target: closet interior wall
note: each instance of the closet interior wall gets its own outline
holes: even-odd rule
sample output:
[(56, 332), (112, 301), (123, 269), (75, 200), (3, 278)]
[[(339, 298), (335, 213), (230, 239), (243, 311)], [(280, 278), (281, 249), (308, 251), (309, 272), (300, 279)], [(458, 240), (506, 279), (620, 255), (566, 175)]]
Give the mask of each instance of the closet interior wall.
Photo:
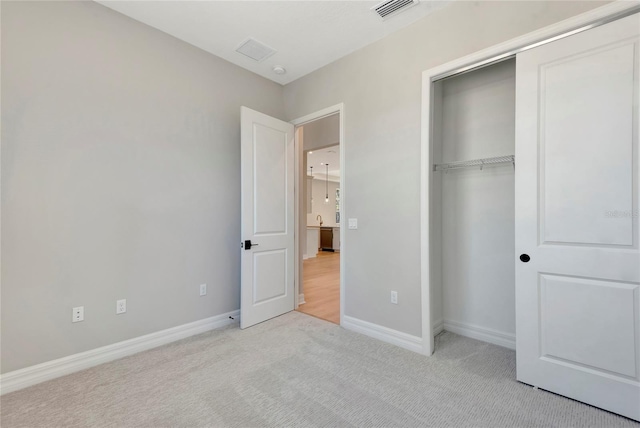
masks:
[[(468, 168), (442, 172), (433, 172), (431, 193), (432, 267), (431, 286), (433, 324), (437, 330), (442, 326), (447, 330), (515, 349), (515, 238), (514, 167), (510, 164), (498, 166)], [(496, 64), (435, 82), (433, 89), (433, 134), (432, 157), (435, 163), (442, 163), (500, 156), (513, 155), (515, 150), (515, 57)]]

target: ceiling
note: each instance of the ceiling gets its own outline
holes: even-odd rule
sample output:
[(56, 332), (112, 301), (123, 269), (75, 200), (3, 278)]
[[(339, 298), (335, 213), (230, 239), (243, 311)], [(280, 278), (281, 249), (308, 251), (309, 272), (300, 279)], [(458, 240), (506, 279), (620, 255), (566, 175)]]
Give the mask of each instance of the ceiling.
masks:
[(340, 162), (339, 145), (338, 145), (307, 152), (307, 175), (310, 175), (310, 167), (313, 166), (313, 174), (314, 178), (324, 180), (326, 176), (327, 165), (328, 163), (329, 181), (339, 181), (340, 175)]
[[(442, 8), (452, 0), (422, 0), (416, 5), (384, 21), (370, 9), (383, 1), (336, 0), (328, 1), (303, 0), (279, 1), (206, 0), (202, 1), (172, 0), (168, 1), (146, 0), (96, 0), (103, 5), (174, 36), (237, 65), (283, 85), (299, 78), (418, 20), (435, 10)], [(234, 50), (251, 37), (276, 50), (275, 54), (259, 63)], [(284, 66), (286, 74), (278, 75), (271, 69), (277, 65)]]

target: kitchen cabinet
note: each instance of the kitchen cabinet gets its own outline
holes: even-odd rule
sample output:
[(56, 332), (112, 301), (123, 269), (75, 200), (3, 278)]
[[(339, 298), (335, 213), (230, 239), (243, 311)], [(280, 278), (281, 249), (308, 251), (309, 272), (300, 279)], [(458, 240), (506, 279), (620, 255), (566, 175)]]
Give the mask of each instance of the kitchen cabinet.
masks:
[(333, 251), (333, 227), (320, 227), (320, 248), (324, 251)]

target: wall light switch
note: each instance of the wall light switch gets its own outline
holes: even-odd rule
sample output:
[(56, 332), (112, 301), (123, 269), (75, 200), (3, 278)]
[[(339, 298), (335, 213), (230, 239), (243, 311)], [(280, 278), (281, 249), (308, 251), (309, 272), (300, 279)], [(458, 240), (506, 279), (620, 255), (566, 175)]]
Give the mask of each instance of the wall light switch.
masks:
[(205, 296), (207, 293), (207, 284), (201, 284), (200, 287), (200, 296)]
[(358, 219), (356, 218), (349, 218), (348, 221), (348, 229), (358, 229)]
[(398, 295), (397, 291), (391, 291), (391, 303), (394, 304), (398, 304)]

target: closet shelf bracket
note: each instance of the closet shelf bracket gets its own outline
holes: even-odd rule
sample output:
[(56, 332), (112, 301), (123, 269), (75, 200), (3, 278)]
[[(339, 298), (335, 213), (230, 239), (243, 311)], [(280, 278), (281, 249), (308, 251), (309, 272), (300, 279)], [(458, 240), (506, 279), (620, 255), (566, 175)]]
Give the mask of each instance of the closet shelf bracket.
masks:
[(481, 171), (486, 166), (496, 166), (506, 164), (512, 164), (515, 170), (515, 155), (509, 155), (507, 156), (503, 156), (488, 158), (463, 161), (449, 162), (451, 163), (434, 164), (433, 171), (446, 171), (450, 170), (474, 167), (479, 167)]

